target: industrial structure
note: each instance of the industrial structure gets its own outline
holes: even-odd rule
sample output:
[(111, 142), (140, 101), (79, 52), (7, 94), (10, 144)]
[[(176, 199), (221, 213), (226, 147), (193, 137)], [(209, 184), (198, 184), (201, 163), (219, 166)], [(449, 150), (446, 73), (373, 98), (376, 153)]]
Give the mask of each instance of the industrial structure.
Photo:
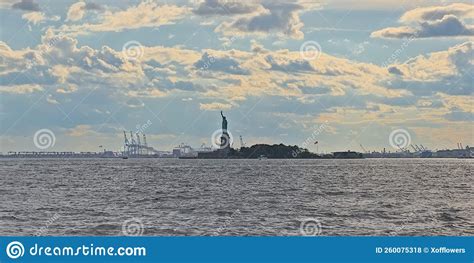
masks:
[(177, 146), (173, 148), (171, 157), (175, 158), (186, 159), (193, 159), (197, 158), (199, 153), (204, 153), (213, 151), (212, 147), (208, 147), (203, 143), (200, 148), (194, 148), (184, 143), (182, 143)]
[(136, 132), (135, 137), (131, 130), (130, 133), (130, 137), (127, 137), (127, 134), (126, 131), (123, 132), (124, 136), (123, 156), (128, 157), (141, 157), (141, 156), (145, 157), (150, 156), (157, 155), (159, 152), (152, 147), (147, 144), (146, 136), (143, 132), (142, 135), (142, 140), (140, 137), (140, 133)]

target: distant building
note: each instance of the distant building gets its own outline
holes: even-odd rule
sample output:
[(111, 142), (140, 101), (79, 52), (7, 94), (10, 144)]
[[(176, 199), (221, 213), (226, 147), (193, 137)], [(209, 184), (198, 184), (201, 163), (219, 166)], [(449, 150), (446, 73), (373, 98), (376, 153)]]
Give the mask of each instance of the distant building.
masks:
[(437, 152), (433, 153), (433, 157), (442, 158), (473, 158), (474, 156), (474, 147), (465, 146), (467, 147), (465, 149), (439, 150)]
[(335, 159), (358, 159), (363, 158), (363, 154), (361, 153), (356, 152), (352, 151), (344, 151), (340, 152), (333, 152), (333, 155)]

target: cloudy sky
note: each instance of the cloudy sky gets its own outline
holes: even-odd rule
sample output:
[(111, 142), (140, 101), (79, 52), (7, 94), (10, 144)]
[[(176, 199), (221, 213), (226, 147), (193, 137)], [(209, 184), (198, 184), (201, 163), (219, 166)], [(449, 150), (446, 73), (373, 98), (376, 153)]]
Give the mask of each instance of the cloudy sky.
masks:
[(220, 109), (226, 114), (237, 148), (239, 134), (248, 145), (256, 143), (281, 143), (304, 146), (315, 152), (316, 146), (308, 141), (319, 140), (319, 151), (345, 150), (350, 149), (361, 151), (360, 143), (368, 150), (390, 149), (390, 133), (401, 129), (407, 133), (411, 142), (430, 148), (456, 148), (456, 143), (473, 144), (473, 61), (474, 7), (471, 1), (337, 0), (332, 1), (300, 0), (260, 1), (188, 0), (136, 1), (0, 0), (0, 117), (1, 151), (36, 150), (33, 137), (38, 130), (47, 129), (55, 134), (55, 144), (46, 150), (96, 151), (100, 145), (112, 150), (119, 150), (123, 143), (122, 130), (146, 132), (148, 143), (159, 149), (169, 149), (183, 142), (197, 147), (204, 143), (210, 146), (212, 133), (220, 127)]

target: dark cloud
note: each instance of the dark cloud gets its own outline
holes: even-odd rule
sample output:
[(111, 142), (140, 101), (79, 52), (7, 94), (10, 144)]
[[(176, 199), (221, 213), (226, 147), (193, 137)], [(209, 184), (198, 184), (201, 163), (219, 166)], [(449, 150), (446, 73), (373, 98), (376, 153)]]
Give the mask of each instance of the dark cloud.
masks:
[(399, 89), (408, 90), (417, 96), (430, 96), (438, 92), (450, 95), (470, 95), (474, 93), (472, 85), (472, 78), (466, 79), (469, 77), (465, 76), (459, 77), (451, 76), (435, 81), (411, 81), (397, 80), (392, 82), (387, 85), (388, 88), (395, 89)]
[(145, 106), (144, 102), (136, 98), (132, 98), (125, 102), (125, 103), (128, 107), (133, 108), (140, 108)]
[(381, 110), (380, 106), (378, 105), (370, 105), (372, 106), (367, 106), (366, 110), (368, 111), (366, 112), (377, 112)]
[(467, 21), (471, 21), (470, 17), (473, 11), (473, 5), (457, 4), (443, 7), (437, 7), (421, 8), (410, 11), (406, 13), (402, 16), (401, 21), (407, 26), (385, 28), (374, 32), (370, 35), (373, 37), (386, 38), (422, 38), (443, 37), (474, 36), (474, 27), (465, 23)]
[(331, 89), (327, 87), (313, 87), (303, 86), (299, 86), (298, 89), (300, 89), (303, 94), (309, 94), (313, 95), (326, 94), (331, 92)]
[(394, 66), (390, 66), (388, 69), (388, 72), (392, 74), (401, 75), (403, 75), (403, 72), (399, 71), (401, 70), (399, 69), (398, 68)]
[(417, 21), (431, 21), (444, 19), (443, 18), (448, 15), (454, 15), (458, 17), (469, 17), (473, 15), (474, 11), (474, 5), (470, 4), (460, 3), (452, 3), (454, 4), (439, 6), (432, 6), (426, 7), (416, 8), (407, 12), (402, 16), (400, 20), (404, 22)]
[(474, 28), (471, 26), (465, 24), (456, 17), (452, 15), (449, 15), (440, 20), (424, 22), (420, 24), (418, 28), (404, 27), (388, 28), (377, 31), (372, 33), (371, 37), (392, 38), (409, 38), (413, 37), (418, 38), (444, 37), (467, 36), (474, 36)]
[(38, 4), (33, 1), (35, 0), (20, 0), (22, 1), (13, 4), (12, 7), (12, 8), (17, 9), (28, 11), (40, 11), (40, 8)]
[(145, 64), (155, 68), (163, 68), (164, 66), (162, 64), (155, 60), (151, 60), (144, 62)]
[(84, 8), (86, 10), (93, 10), (102, 11), (104, 9), (103, 6), (100, 5), (96, 3), (88, 2), (87, 2)]
[(314, 71), (314, 69), (310, 63), (306, 60), (302, 59), (298, 60), (294, 60), (280, 61), (276, 59), (271, 55), (266, 56), (266, 60), (271, 66), (271, 70), (283, 71), (284, 72), (305, 72)]
[(269, 2), (263, 4), (264, 8), (268, 10), (268, 12), (264, 12), (251, 18), (241, 18), (232, 23), (230, 27), (232, 27), (244, 32), (262, 32), (266, 33), (271, 32), (281, 32), (289, 36), (296, 38), (302, 38), (303, 34), (300, 30), (303, 25), (300, 20), (296, 12), (304, 8), (300, 5), (292, 3)]
[(370, 95), (367, 98), (374, 102), (381, 103), (387, 105), (400, 107), (407, 106), (415, 105), (418, 99), (418, 97), (414, 96), (392, 97), (383, 97)]
[(474, 35), (474, 28), (466, 25), (456, 17), (453, 15), (447, 15), (443, 19), (432, 22), (426, 22), (422, 23), (420, 29), (414, 33), (414, 36), (421, 38), (435, 37), (454, 36), (470, 36)]
[(251, 1), (247, 2), (243, 1), (227, 0), (206, 0), (197, 7), (197, 8), (193, 10), (194, 13), (200, 15), (228, 15), (245, 14), (254, 12), (259, 6), (251, 3)]
[(474, 113), (472, 112), (466, 112), (461, 110), (457, 108), (452, 108), (450, 113), (449, 113), (443, 116), (448, 120), (453, 121), (470, 122), (474, 121)]
[(0, 75), (0, 85), (4, 86), (13, 85), (33, 84), (46, 85), (51, 85), (57, 83), (57, 78), (51, 75), (50, 71), (50, 67), (41, 65), (25, 69), (21, 71), (15, 71)]
[(251, 73), (247, 70), (241, 68), (239, 62), (232, 58), (226, 57), (215, 57), (206, 52), (202, 55), (201, 59), (194, 63), (194, 67), (201, 70), (206, 71), (204, 70), (217, 71), (239, 75), (247, 75)]
[(297, 39), (301, 39), (305, 36), (301, 30), (303, 24), (300, 20), (298, 12), (304, 10), (303, 6), (297, 3), (293, 3), (282, 1), (268, 1), (261, 4), (262, 10), (250, 17), (241, 17), (229, 23), (222, 23), (216, 30), (230, 35), (234, 32), (243, 33), (272, 33), (270, 32), (279, 33)]
[[(192, 91), (196, 92), (205, 90), (204, 89), (204, 87), (198, 84), (196, 84), (190, 81), (172, 81), (167, 78), (162, 78), (160, 79), (156, 78), (151, 81), (148, 86), (151, 87), (156, 88), (162, 91), (178, 90), (185, 91)], [(141, 87), (137, 87), (138, 90)]]

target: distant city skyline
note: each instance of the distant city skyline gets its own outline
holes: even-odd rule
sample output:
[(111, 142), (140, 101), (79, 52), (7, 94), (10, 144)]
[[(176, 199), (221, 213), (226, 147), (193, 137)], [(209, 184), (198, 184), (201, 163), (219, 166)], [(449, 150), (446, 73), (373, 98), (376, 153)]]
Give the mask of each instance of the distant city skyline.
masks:
[[(123, 144), (123, 131), (146, 133), (148, 144), (159, 150), (169, 150), (182, 142), (197, 148), (204, 143), (210, 147), (212, 135), (221, 127), (221, 109), (227, 118), (236, 148), (241, 135), (247, 146), (258, 143), (298, 145), (313, 151), (326, 152), (345, 150), (382, 150), (393, 151), (416, 143), (431, 149), (457, 148), (457, 143), (474, 146), (473, 107), (474, 57), (473, 47), (474, 25), (474, 6), (471, 1), (375, 1), (288, 1), (165, 0), (161, 1), (74, 1), (0, 0), (0, 115), (1, 151), (101, 151), (105, 149), (118, 151)], [(40, 138), (54, 139), (54, 143), (43, 149), (37, 145)]]

